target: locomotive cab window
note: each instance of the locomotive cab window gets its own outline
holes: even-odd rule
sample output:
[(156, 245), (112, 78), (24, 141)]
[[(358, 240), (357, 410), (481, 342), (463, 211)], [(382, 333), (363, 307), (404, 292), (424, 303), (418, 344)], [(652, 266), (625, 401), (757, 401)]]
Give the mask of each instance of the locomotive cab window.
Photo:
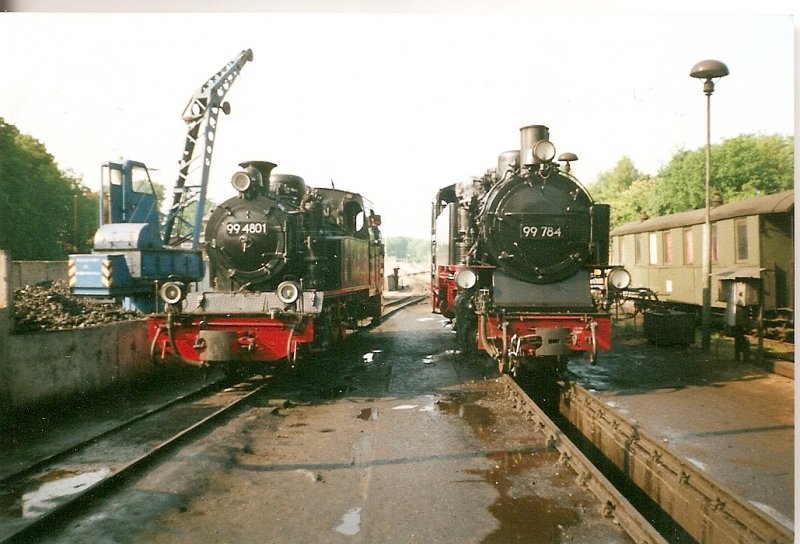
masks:
[(343, 213), (344, 227), (347, 234), (357, 234), (361, 233), (366, 225), (366, 217), (363, 209), (359, 202), (351, 201), (344, 205)]

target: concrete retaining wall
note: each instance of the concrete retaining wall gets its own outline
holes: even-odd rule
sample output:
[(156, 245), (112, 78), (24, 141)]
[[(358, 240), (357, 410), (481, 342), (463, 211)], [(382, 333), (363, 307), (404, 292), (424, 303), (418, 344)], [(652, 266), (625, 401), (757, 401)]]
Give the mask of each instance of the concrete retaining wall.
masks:
[(68, 279), (68, 261), (12, 261), (9, 280), (12, 289), (18, 289), (27, 285), (33, 285), (47, 281), (55, 281), (60, 280), (66, 282)]
[[(65, 331), (40, 332), (24, 334), (11, 334), (12, 326), (13, 289), (11, 283), (12, 263), (6, 254), (0, 250), (0, 413), (31, 409), (105, 390), (115, 386), (122, 386), (158, 370), (149, 361), (149, 344), (145, 320), (117, 323), (93, 328)], [(66, 271), (66, 263), (61, 263)]]

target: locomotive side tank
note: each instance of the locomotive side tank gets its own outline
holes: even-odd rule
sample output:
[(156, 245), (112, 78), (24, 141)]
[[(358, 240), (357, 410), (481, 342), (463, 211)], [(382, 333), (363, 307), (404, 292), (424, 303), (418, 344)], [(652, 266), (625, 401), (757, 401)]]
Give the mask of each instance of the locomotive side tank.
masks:
[(541, 124), (521, 128), (521, 148), (500, 154), (497, 167), (480, 178), (454, 184), (439, 191), (433, 204), (433, 258), (432, 295), (433, 311), (453, 319), (462, 351), (484, 350), (496, 359), (501, 370), (515, 372), (523, 366), (536, 363), (556, 368), (572, 355), (589, 352), (591, 361), (596, 360), (598, 350), (610, 349), (611, 321), (605, 305), (608, 278), (615, 270), (608, 265), (609, 239), (609, 205), (595, 203), (587, 191), (570, 172), (570, 163), (578, 158), (573, 153), (564, 153), (559, 158), (563, 167), (554, 162), (555, 148), (549, 139), (549, 129)]
[(194, 365), (224, 364), (228, 370), (250, 365), (256, 371), (283, 361), (293, 362), (306, 352), (324, 349), (367, 320), (377, 320), (381, 316), (384, 248), (379, 229), (380, 219), (369, 200), (355, 193), (334, 189), (308, 187), (300, 176), (272, 173), (276, 165), (266, 161), (249, 161), (239, 164), (243, 169), (233, 175), (231, 182), (238, 194), (219, 205), (209, 215), (205, 231), (205, 247), (209, 262), (211, 290), (189, 292), (181, 283), (169, 282), (160, 287), (166, 312), (149, 318), (153, 360), (159, 363), (175, 359)]

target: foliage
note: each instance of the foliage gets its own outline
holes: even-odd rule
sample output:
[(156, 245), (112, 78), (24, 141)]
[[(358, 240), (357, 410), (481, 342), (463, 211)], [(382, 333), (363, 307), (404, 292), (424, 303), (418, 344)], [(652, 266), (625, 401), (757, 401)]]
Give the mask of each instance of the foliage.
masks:
[(431, 257), (431, 248), (430, 241), (428, 240), (400, 236), (402, 237), (389, 237), (385, 238), (386, 255), (402, 261), (417, 262), (429, 262)]
[(649, 196), (653, 186), (653, 182), (650, 177), (641, 173), (630, 158), (625, 156), (621, 158), (613, 169), (599, 173), (597, 182), (589, 189), (595, 202), (605, 203), (611, 205), (611, 228), (637, 219), (647, 212)]
[[(600, 173), (597, 182), (589, 188), (595, 201), (611, 204), (611, 228), (640, 219), (644, 214), (654, 217), (705, 207), (705, 166), (706, 150), (704, 146), (694, 151), (679, 150), (655, 177), (640, 173), (628, 157), (621, 158), (614, 168)], [(794, 137), (790, 136), (771, 135), (767, 136), (741, 135), (712, 146), (712, 192), (719, 192), (725, 203), (754, 197), (760, 194), (769, 194), (793, 188)]]
[(628, 156), (623, 156), (617, 163), (613, 169), (602, 172), (598, 175), (597, 181), (592, 187), (592, 194), (595, 199), (602, 202), (608, 202), (609, 199), (628, 189), (642, 175), (635, 166), (632, 160)]
[[(769, 194), (793, 188), (794, 170), (794, 137), (777, 135), (761, 136), (748, 134), (736, 137), (711, 146), (711, 191), (720, 193), (724, 202), (731, 202), (764, 194)], [(692, 151), (680, 150), (658, 174), (658, 180), (652, 198), (652, 215), (665, 215), (705, 207), (706, 147)]]
[(14, 260), (64, 260), (69, 252), (88, 252), (91, 247), (91, 238), (97, 226), (97, 196), (91, 194), (72, 173), (61, 172), (43, 144), (31, 136), (20, 133), (16, 127), (7, 123), (0, 116), (0, 211), (0, 248), (6, 250)]

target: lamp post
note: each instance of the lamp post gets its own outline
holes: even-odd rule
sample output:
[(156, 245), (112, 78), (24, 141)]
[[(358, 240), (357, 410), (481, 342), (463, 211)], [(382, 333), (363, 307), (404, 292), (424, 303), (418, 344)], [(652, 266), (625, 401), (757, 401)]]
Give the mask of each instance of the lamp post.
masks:
[(703, 308), (702, 313), (702, 348), (704, 352), (710, 351), (711, 309), (711, 288), (712, 284), (711, 273), (712, 258), (711, 219), (711, 155), (710, 132), (710, 114), (711, 96), (714, 91), (714, 80), (729, 75), (729, 70), (725, 64), (716, 60), (705, 60), (695, 64), (690, 73), (691, 77), (704, 79), (703, 90), (707, 98), (706, 111), (706, 167), (705, 192), (705, 220), (703, 238), (703, 271), (704, 285), (702, 295)]

